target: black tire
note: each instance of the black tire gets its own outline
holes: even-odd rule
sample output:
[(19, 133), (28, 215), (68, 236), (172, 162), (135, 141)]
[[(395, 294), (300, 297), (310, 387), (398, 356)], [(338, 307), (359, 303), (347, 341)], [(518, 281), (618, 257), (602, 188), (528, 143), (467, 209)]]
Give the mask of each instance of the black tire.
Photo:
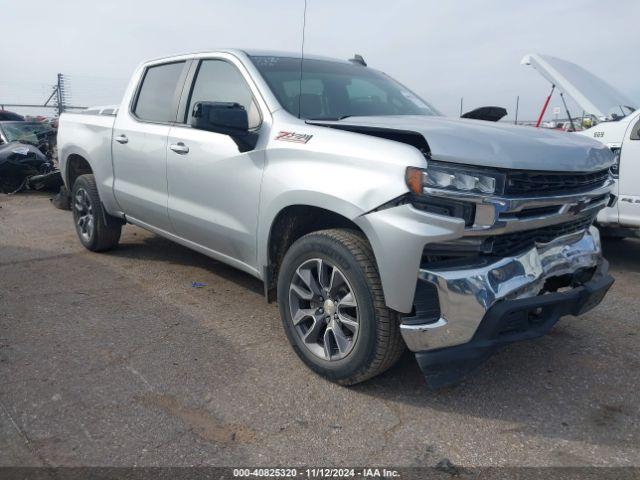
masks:
[[(72, 190), (72, 208), (74, 223), (78, 237), (83, 246), (91, 251), (97, 252), (109, 250), (117, 246), (121, 235), (122, 224), (120, 220), (111, 216), (106, 213), (100, 200), (94, 176), (92, 173), (79, 176), (75, 181)], [(93, 218), (87, 224), (87, 212)], [(85, 221), (80, 221), (83, 216)]]
[[(360, 232), (350, 230), (332, 229), (311, 233), (297, 240), (289, 249), (283, 259), (278, 278), (278, 302), (285, 332), (295, 352), (308, 367), (325, 378), (343, 385), (351, 385), (359, 383), (378, 375), (393, 366), (403, 353), (405, 346), (400, 334), (398, 313), (386, 307), (378, 270), (373, 252), (367, 240)], [(289, 294), (290, 286), (299, 267), (310, 260), (317, 258), (330, 262), (341, 270), (357, 300), (359, 329), (351, 350), (345, 357), (337, 360), (325, 360), (311, 352), (297, 331), (292, 319)]]

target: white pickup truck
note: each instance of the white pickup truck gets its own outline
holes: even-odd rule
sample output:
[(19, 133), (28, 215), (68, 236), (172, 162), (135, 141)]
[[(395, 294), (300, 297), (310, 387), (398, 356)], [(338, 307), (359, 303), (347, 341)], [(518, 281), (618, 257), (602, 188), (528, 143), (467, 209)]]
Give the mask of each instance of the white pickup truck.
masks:
[(598, 230), (591, 225), (597, 213), (611, 201), (613, 153), (601, 143), (584, 137), (475, 120), (445, 118), (408, 88), (366, 65), (359, 55), (350, 61), (276, 53), (223, 50), (147, 61), (135, 71), (121, 106), (61, 116), (58, 143), (63, 178), (72, 193), (73, 214), (79, 239), (86, 248), (97, 252), (117, 246), (123, 224), (131, 223), (241, 269), (263, 281), (267, 300), (277, 299), (286, 335), (297, 354), (310, 368), (329, 379), (346, 385), (363, 381), (393, 366), (406, 346), (413, 351), (429, 385), (436, 387), (453, 383), (502, 345), (546, 334), (563, 314), (579, 315), (599, 304), (613, 281), (601, 253)]
[(601, 79), (576, 64), (550, 56), (535, 54), (529, 54), (523, 58), (522, 63), (533, 67), (558, 90), (573, 99), (582, 110), (572, 121), (579, 126), (586, 118), (592, 127), (576, 132), (600, 141), (612, 150), (616, 160), (611, 170), (616, 182), (613, 192), (619, 198), (615, 204), (602, 210), (598, 216), (597, 221), (603, 234), (609, 237), (622, 238), (629, 236), (640, 237), (640, 113), (635, 102)]

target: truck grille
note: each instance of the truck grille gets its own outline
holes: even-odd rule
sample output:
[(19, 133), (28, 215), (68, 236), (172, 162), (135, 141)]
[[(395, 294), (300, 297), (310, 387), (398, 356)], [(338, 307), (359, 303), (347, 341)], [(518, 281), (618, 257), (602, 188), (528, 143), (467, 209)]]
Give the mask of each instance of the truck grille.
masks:
[(595, 215), (590, 215), (573, 221), (532, 230), (499, 235), (495, 236), (487, 240), (492, 242), (492, 246), (490, 255), (501, 256), (507, 256), (531, 247), (536, 243), (548, 243), (556, 238), (583, 230), (589, 227), (595, 219)]
[(455, 241), (447, 243), (435, 243), (427, 244), (423, 251), (423, 260), (428, 263), (464, 259), (468, 261), (473, 257), (503, 257), (513, 255), (531, 248), (537, 243), (543, 244), (548, 243), (559, 237), (585, 230), (593, 223), (596, 215), (588, 215), (572, 221), (531, 230), (515, 232), (506, 234), (484, 237), (478, 237), (478, 241), (474, 243), (460, 243)]
[(510, 195), (529, 195), (538, 196), (542, 194), (568, 194), (591, 190), (602, 186), (606, 181), (609, 176), (609, 170), (605, 169), (597, 172), (587, 173), (583, 173), (565, 172), (561, 173), (549, 172), (527, 172), (521, 171), (508, 173), (505, 188), (505, 194)]

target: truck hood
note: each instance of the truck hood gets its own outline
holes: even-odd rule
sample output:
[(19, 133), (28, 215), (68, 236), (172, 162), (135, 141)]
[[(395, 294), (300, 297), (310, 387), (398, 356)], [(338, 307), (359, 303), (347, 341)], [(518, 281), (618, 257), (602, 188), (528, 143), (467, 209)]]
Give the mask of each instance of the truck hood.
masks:
[[(417, 116), (406, 116), (352, 117), (337, 121), (314, 121), (309, 123), (366, 134), (375, 135), (380, 132), (417, 133), (426, 139), (431, 159), (471, 165), (501, 168), (546, 171), (580, 172), (601, 170), (610, 166), (613, 160), (611, 152), (600, 142), (581, 136), (544, 129), (476, 120), (458, 119), (436, 116)], [(393, 138), (392, 135), (383, 135), (387, 138)]]
[(586, 112), (602, 119), (608, 118), (611, 113), (624, 116), (637, 108), (635, 103), (603, 80), (576, 64), (551, 56), (536, 54), (528, 54), (522, 59), (521, 64), (532, 66), (547, 80), (561, 92), (569, 96)]

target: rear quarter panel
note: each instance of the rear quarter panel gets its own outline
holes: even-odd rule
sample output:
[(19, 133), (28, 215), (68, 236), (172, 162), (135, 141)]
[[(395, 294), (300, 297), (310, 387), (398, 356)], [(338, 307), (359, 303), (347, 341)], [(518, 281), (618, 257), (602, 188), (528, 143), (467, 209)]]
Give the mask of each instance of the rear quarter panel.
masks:
[(66, 113), (61, 116), (58, 134), (58, 146), (60, 162), (60, 166), (65, 183), (70, 190), (73, 186), (69, 185), (68, 168), (69, 158), (73, 155), (78, 155), (84, 158), (90, 165), (95, 176), (100, 197), (106, 209), (110, 214), (120, 216), (122, 212), (115, 199), (113, 191), (114, 172), (113, 168), (111, 150), (112, 132), (115, 119), (114, 115), (94, 115), (86, 114)]

